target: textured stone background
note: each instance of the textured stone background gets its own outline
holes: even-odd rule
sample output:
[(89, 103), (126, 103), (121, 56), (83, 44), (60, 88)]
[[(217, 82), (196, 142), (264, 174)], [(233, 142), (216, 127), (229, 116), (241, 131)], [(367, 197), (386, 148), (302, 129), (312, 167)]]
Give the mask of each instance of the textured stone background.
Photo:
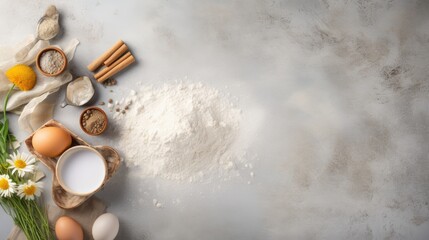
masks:
[[(155, 84), (184, 76), (220, 88), (228, 85), (228, 91), (240, 99), (238, 104), (245, 115), (242, 141), (256, 157), (251, 159), (254, 165), (255, 177), (250, 185), (240, 181), (223, 184), (216, 192), (211, 186), (200, 185), (182, 186), (160, 181), (140, 181), (133, 173), (133, 169), (124, 168), (99, 195), (111, 206), (108, 210), (120, 216), (122, 225), (119, 239), (429, 239), (429, 147), (429, 80), (429, 1), (396, 0), (373, 0), (339, 1), (329, 0), (279, 1), (249, 0), (215, 1), (82, 1), (76, 1), (54, 1), (62, 11), (65, 31), (59, 43), (66, 42), (71, 37), (77, 37), (81, 42), (72, 69), (79, 74), (88, 74), (85, 70), (86, 64), (120, 37), (127, 41), (138, 56), (139, 65), (123, 75), (117, 91), (118, 96), (127, 92), (138, 82)], [(17, 42), (34, 30), (34, 24), (48, 3), (40, 1), (2, 1), (0, 5), (0, 33), (3, 44)], [(81, 135), (73, 117), (81, 110), (70, 108), (56, 111), (56, 117)], [(7, 217), (1, 212), (0, 238), (4, 237), (11, 224)], [(89, 138), (92, 143), (114, 143), (115, 138)], [(151, 205), (154, 196), (164, 203), (164, 209), (156, 209)], [(14, 128), (21, 140), (27, 135)], [(171, 201), (180, 197), (180, 205)]]

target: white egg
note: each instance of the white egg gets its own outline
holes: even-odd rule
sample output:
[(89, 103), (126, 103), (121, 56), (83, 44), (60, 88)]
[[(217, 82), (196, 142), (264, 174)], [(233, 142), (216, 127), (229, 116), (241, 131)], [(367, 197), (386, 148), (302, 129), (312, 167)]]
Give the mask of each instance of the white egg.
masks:
[(95, 221), (92, 228), (92, 233), (94, 240), (114, 240), (118, 233), (119, 229), (119, 222), (118, 218), (114, 215), (110, 213), (106, 213), (101, 215), (95, 220)]

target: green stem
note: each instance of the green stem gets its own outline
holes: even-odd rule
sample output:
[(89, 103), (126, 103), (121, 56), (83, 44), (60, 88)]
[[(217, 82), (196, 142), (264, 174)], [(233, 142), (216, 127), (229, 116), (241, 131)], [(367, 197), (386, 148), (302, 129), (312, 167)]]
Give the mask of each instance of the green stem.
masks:
[[(41, 199), (40, 202), (34, 200), (28, 201), (30, 200), (21, 199), (16, 193), (12, 197), (6, 198), (0, 198), (0, 204), (6, 213), (11, 216), (17, 226), (21, 228), (28, 240), (47, 240), (54, 239), (51, 232), (46, 211), (45, 212)], [(6, 110), (9, 98), (15, 86), (16, 85), (12, 85), (5, 98), (3, 106), (3, 119), (0, 123), (0, 174), (8, 174), (15, 183), (20, 184), (24, 182), (28, 178), (21, 178), (16, 174), (12, 174), (8, 167), (6, 160), (8, 158), (11, 151), (16, 151), (13, 147), (13, 143), (16, 139), (9, 131), (9, 122), (7, 116)]]
[(8, 140), (10, 136), (9, 131), (9, 127), (7, 115), (7, 111), (6, 110), (9, 99), (10, 96), (15, 86), (15, 84), (13, 84), (7, 93), (4, 100), (3, 113), (3, 120), (1, 124), (0, 137), (1, 137), (0, 148), (1, 152), (0, 161), (0, 166), (1, 164), (3, 168), (5, 164), (5, 161), (8, 155), (8, 151), (10, 147), (10, 144)]

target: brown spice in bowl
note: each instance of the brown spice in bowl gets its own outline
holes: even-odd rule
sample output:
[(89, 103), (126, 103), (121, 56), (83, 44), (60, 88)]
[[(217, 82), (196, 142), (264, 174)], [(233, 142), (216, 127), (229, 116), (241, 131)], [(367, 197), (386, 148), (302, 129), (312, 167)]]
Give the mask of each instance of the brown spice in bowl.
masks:
[(97, 107), (92, 107), (85, 109), (82, 113), (80, 119), (80, 124), (83, 131), (90, 135), (98, 135), (105, 131), (108, 122), (107, 117), (104, 111)]

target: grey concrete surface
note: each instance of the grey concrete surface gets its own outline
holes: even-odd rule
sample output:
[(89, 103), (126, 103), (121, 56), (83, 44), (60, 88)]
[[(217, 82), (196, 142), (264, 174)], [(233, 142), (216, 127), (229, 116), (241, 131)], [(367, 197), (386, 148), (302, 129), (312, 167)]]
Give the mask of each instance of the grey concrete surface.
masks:
[[(99, 99), (123, 96), (139, 82), (143, 84), (157, 84), (184, 77), (227, 91), (239, 99), (238, 105), (244, 113), (243, 136), (250, 153), (257, 156), (249, 160), (253, 163), (255, 175), (250, 185), (239, 179), (225, 183), (199, 184), (177, 184), (157, 179), (140, 180), (135, 169), (123, 167), (99, 195), (109, 206), (109, 211), (119, 216), (121, 223), (119, 239), (385, 239), (429, 239), (429, 147), (429, 73), (429, 1), (372, 0), (340, 1), (327, 0), (283, 1), (270, 0), (192, 1), (149, 0), (145, 1), (2, 1), (0, 5), (0, 28), (1, 44), (13, 44), (33, 32), (36, 21), (49, 3), (55, 3), (61, 11), (64, 33), (56, 43), (63, 44), (75, 36), (81, 41), (71, 67), (76, 76), (87, 74), (86, 65), (119, 38), (128, 42), (139, 63), (118, 77), (119, 84), (112, 93), (98, 85)], [(77, 115), (81, 108), (56, 109), (55, 118), (83, 136), (77, 124)], [(0, 212), (0, 239), (4, 239), (12, 224), (9, 218)], [(115, 144), (115, 136), (85, 137), (92, 144)], [(162, 209), (155, 208), (152, 203), (154, 197), (164, 204)], [(21, 140), (27, 136), (14, 125), (13, 129)]]

